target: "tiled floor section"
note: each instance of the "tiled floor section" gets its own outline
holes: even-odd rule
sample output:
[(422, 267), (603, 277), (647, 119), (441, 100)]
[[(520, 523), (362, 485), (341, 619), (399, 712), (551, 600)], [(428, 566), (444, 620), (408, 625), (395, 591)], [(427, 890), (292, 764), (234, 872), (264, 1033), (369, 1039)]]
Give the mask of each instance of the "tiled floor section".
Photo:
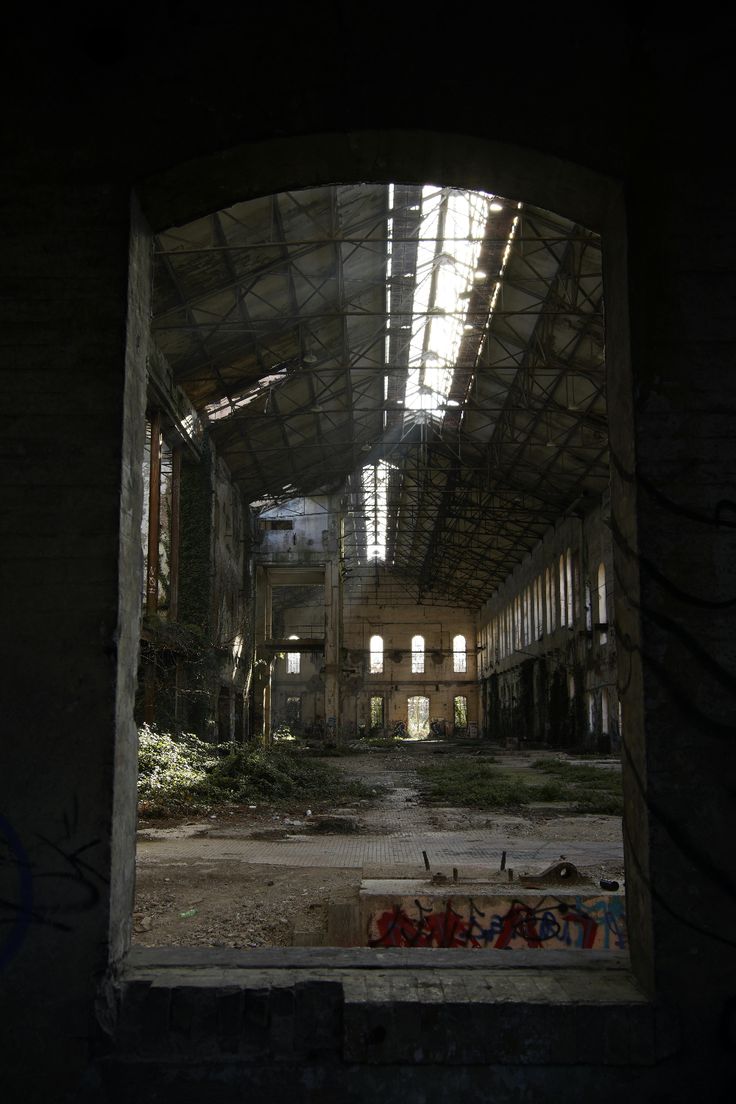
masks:
[(457, 831), (415, 834), (407, 831), (400, 831), (390, 836), (363, 835), (307, 837), (293, 836), (283, 840), (263, 841), (244, 838), (218, 838), (196, 837), (138, 841), (137, 860), (142, 864), (182, 861), (208, 863), (224, 860), (301, 867), (326, 867), (357, 868), (376, 863), (416, 865), (423, 862), (422, 852), (426, 851), (431, 864), (474, 865), (488, 864), (498, 870), (503, 850), (507, 852), (506, 865), (522, 874), (528, 865), (536, 869), (562, 856), (581, 867), (594, 867), (601, 862), (623, 863), (623, 851), (621, 842), (557, 842), (527, 837), (517, 843), (499, 834)]

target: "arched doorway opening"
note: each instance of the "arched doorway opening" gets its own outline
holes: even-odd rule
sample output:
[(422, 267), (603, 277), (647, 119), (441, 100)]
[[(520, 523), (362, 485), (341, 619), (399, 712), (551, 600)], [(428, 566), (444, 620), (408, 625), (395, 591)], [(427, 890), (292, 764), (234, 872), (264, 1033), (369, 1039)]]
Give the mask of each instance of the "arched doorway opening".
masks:
[[(512, 171), (519, 182), (520, 164), (524, 164), (529, 175), (530, 189), (540, 197), (545, 193), (555, 193), (557, 198), (561, 199), (563, 208), (572, 211), (577, 202), (591, 214), (590, 224), (600, 225), (608, 223), (609, 230), (617, 224), (617, 215), (615, 190), (606, 181), (591, 181), (589, 174), (584, 172), (579, 174), (576, 188), (572, 183), (578, 171), (571, 167), (565, 167), (561, 174), (547, 180), (545, 185), (542, 179), (541, 165), (545, 161), (515, 150), (509, 160), (515, 165)], [(167, 191), (170, 181), (161, 180), (150, 182), (141, 191), (146, 207), (152, 218), (164, 220), (160, 225), (171, 225), (170, 215), (164, 219), (163, 213), (167, 205), (162, 199), (162, 194)], [(627, 345), (625, 329), (622, 329), (616, 339), (611, 343), (612, 361), (616, 362), (618, 358), (622, 378), (625, 383), (620, 390), (620, 398), (624, 408), (629, 400), (626, 385), (628, 379), (626, 349)], [(460, 180), (480, 177), (489, 182), (496, 174), (487, 167), (480, 170), (478, 161), (474, 161), (471, 168), (458, 171), (457, 166), (449, 171), (450, 177)], [(364, 179), (355, 177), (355, 163), (361, 163), (368, 150), (375, 150), (375, 136), (365, 136), (365, 140), (358, 142), (358, 155), (353, 163), (353, 168), (344, 179)], [(394, 136), (384, 137), (380, 140), (391, 149), (391, 155), (384, 163), (387, 169), (380, 174), (384, 180), (388, 173), (388, 163), (393, 159), (398, 162), (403, 162), (405, 156), (394, 144)], [(609, 258), (611, 272), (615, 272), (618, 263), (620, 276), (621, 258), (615, 249)], [(252, 184), (254, 194), (265, 194), (264, 176), (260, 176), (260, 184)], [(408, 143), (416, 156), (417, 144), (422, 146), (422, 140), (415, 135)], [(197, 202), (199, 210), (206, 210), (202, 196), (204, 192), (200, 189)], [(629, 510), (623, 521), (623, 528), (627, 528), (633, 522)], [(444, 154), (438, 158), (436, 149), (433, 157), (448, 169)], [(459, 142), (455, 139), (450, 139), (449, 147), (457, 149)], [(626, 577), (627, 572), (631, 574), (630, 563), (622, 573), (621, 577)], [(489, 148), (483, 153), (499, 153), (498, 148)], [(341, 161), (345, 154), (344, 149), (340, 149), (337, 160)], [(631, 713), (631, 720), (636, 724), (636, 708)], [(523, 613), (518, 619), (523, 633)], [(618, 454), (626, 460), (626, 448)], [(416, 166), (411, 177), (417, 179)], [(565, 178), (565, 187), (561, 187), (561, 177)], [(231, 179), (229, 187), (236, 187)], [(512, 634), (519, 630), (511, 627)], [(342, 177), (339, 171), (336, 176)], [(632, 727), (631, 733), (637, 730)], [(525, 176), (522, 170), (521, 177)], [(461, 157), (459, 163), (464, 161)]]

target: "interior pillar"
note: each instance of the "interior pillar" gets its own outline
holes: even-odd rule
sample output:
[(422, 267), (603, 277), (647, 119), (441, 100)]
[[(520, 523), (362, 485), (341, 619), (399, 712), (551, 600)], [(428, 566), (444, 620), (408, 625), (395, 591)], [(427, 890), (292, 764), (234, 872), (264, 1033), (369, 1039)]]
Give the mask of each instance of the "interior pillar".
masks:
[(338, 555), (331, 557), (325, 567), (325, 733), (328, 740), (340, 741), (340, 693), (339, 686), (340, 656), (342, 644), (342, 582)]

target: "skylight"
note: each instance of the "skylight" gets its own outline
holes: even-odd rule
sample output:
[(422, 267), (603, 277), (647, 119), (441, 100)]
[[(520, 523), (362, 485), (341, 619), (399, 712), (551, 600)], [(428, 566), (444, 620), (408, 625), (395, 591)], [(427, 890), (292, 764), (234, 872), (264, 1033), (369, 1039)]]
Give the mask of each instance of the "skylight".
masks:
[(421, 217), (418, 233), (416, 284), (412, 311), (409, 366), (404, 407), (409, 411), (436, 412), (445, 406), (467, 318), (467, 301), (477, 275), (477, 266), (490, 212), (500, 209), (491, 194), (427, 185), (422, 190)]
[(364, 466), (362, 470), (362, 482), (366, 530), (366, 557), (369, 561), (385, 560), (386, 554), (388, 490), (391, 464), (381, 459), (378, 463)]
[(259, 397), (270, 387), (286, 379), (287, 371), (283, 368), (276, 371), (259, 379), (256, 384), (247, 390), (235, 396), (227, 396), (205, 406), (205, 412), (209, 420), (218, 420), (229, 416), (241, 408), (249, 404)]

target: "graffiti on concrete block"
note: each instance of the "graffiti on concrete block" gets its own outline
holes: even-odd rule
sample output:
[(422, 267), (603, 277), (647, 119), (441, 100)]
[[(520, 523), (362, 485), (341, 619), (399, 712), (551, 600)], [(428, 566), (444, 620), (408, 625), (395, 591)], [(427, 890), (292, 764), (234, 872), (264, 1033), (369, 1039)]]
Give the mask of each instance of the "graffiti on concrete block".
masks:
[(567, 900), (547, 896), (537, 901), (487, 899), (477, 902), (470, 898), (448, 899), (444, 902), (415, 900), (411, 903), (404, 901), (372, 913), (369, 925), (369, 945), (375, 947), (493, 948), (498, 949), (573, 948), (584, 950), (622, 950), (627, 947), (624, 898), (616, 896), (575, 897)]

